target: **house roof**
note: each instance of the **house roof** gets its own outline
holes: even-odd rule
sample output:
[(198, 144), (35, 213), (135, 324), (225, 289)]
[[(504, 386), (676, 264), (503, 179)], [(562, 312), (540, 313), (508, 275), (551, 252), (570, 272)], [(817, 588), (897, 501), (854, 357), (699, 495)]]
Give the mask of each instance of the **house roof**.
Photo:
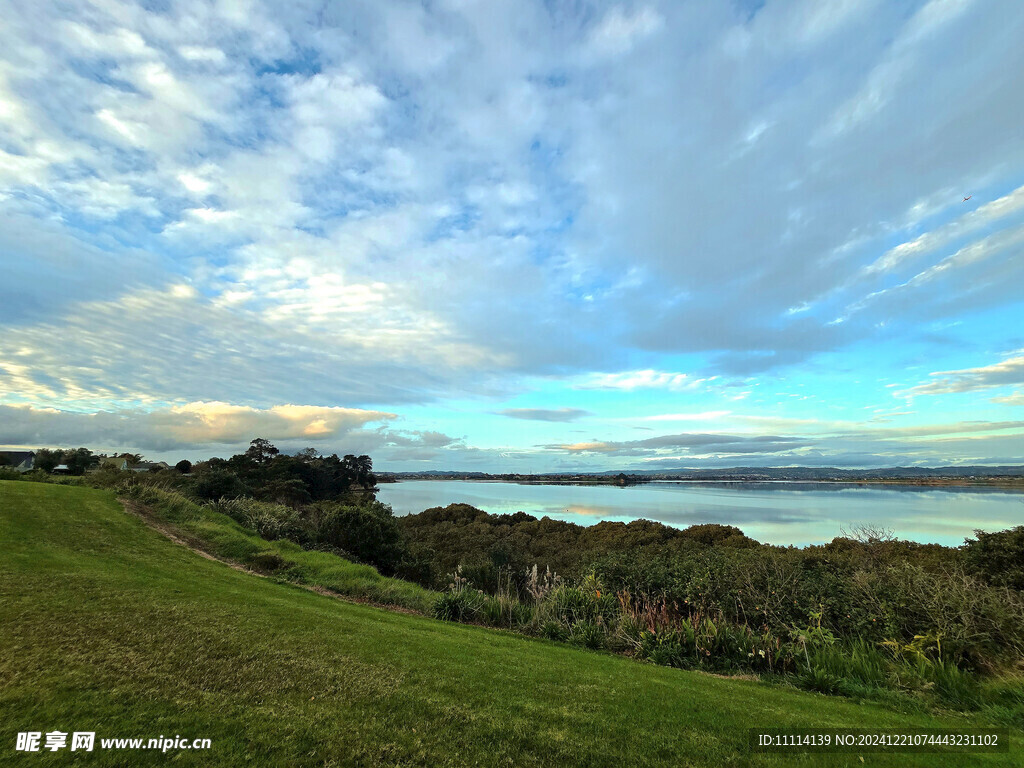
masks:
[(31, 451), (0, 451), (0, 456), (6, 457), (9, 461), (11, 466), (17, 466), (21, 465), (27, 461), (33, 460), (35, 456), (35, 452)]
[(160, 469), (169, 468), (167, 464), (163, 462), (152, 462), (142, 461), (130, 466), (133, 471), (145, 471), (158, 468)]

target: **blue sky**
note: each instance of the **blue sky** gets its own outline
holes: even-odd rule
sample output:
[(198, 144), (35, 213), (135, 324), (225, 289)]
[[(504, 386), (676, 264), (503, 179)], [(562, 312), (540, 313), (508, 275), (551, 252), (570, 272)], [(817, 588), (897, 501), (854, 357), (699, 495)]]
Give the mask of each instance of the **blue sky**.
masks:
[(230, 455), (259, 434), (284, 448), (372, 454), (377, 468), (530, 471), (794, 464), (852, 466), (1024, 463), (1024, 78), (1024, 11), (1014, 0), (875, 0), (627, 3), (446, 0), (435, 2), (57, 2), (5, 0), (0, 50), (0, 444), (12, 447), (79, 445), (171, 458)]

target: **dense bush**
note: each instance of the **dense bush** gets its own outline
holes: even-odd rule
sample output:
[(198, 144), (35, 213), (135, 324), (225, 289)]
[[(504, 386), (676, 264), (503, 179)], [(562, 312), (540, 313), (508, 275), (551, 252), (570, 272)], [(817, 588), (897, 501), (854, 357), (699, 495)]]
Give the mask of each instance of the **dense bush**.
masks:
[(369, 501), (358, 505), (321, 502), (309, 506), (304, 511), (313, 538), (316, 542), (334, 547), (375, 566), (383, 573), (391, 576), (404, 561), (412, 567), (405, 559), (405, 550), (403, 538), (390, 507), (375, 501)]
[[(491, 591), (496, 589), (500, 571), (510, 568), (520, 578), (526, 568), (536, 563), (572, 578), (585, 576), (595, 559), (616, 555), (625, 559), (666, 557), (711, 546), (730, 548), (758, 546), (733, 526), (704, 525), (682, 530), (647, 520), (636, 520), (629, 523), (603, 521), (589, 527), (545, 517), (540, 519), (521, 512), (509, 515), (492, 515), (466, 504), (452, 504), (399, 518), (399, 524), (409, 541), (422, 545), (433, 553), (432, 572), (437, 575), (449, 573), (460, 564), (479, 587)], [(441, 586), (442, 575), (432, 586)]]
[(231, 499), (247, 495), (249, 490), (236, 473), (226, 469), (217, 467), (206, 467), (196, 473), (193, 489), (194, 495), (201, 500), (214, 501), (223, 498)]
[(486, 599), (482, 592), (446, 592), (438, 597), (434, 606), (434, 616), (443, 620), (461, 622), (473, 622), (481, 612)]
[(976, 538), (966, 540), (964, 548), (965, 560), (970, 571), (993, 585), (1007, 587), (1018, 590), (1024, 590), (1024, 526), (1018, 526), (1012, 529), (991, 533), (976, 530)]

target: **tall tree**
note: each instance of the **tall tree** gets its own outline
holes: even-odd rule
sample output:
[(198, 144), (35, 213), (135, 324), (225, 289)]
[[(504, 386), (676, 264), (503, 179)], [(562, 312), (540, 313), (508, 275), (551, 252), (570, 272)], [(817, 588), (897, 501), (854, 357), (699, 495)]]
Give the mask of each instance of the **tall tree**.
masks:
[(88, 469), (99, 463), (99, 457), (94, 455), (89, 449), (80, 446), (80, 448), (63, 452), (63, 462), (68, 466), (68, 471), (72, 474), (81, 475)]
[(275, 456), (279, 454), (279, 450), (267, 440), (262, 438), (257, 438), (251, 441), (249, 448), (245, 451), (245, 456), (258, 465), (263, 465), (272, 460)]
[(34, 467), (45, 472), (51, 472), (63, 459), (64, 452), (60, 450), (53, 450), (42, 448), (36, 451), (34, 463)]

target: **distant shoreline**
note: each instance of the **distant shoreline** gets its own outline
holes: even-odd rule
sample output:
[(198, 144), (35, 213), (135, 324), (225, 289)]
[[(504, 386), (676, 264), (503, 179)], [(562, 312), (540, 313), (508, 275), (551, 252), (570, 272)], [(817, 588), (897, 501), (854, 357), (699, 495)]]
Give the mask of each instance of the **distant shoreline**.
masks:
[(1024, 476), (956, 477), (832, 478), (779, 478), (745, 477), (684, 478), (659, 477), (655, 479), (643, 477), (630, 477), (626, 483), (617, 482), (615, 477), (603, 478), (558, 479), (554, 478), (516, 478), (449, 476), (403, 476), (399, 477), (378, 478), (379, 483), (395, 483), (417, 481), (448, 481), (486, 483), (511, 483), (523, 485), (570, 486), (595, 486), (628, 487), (656, 483), (705, 484), (746, 484), (757, 483), (838, 485), (857, 486), (877, 485), (886, 486), (946, 487), (986, 487), (1011, 489), (1024, 491)]

